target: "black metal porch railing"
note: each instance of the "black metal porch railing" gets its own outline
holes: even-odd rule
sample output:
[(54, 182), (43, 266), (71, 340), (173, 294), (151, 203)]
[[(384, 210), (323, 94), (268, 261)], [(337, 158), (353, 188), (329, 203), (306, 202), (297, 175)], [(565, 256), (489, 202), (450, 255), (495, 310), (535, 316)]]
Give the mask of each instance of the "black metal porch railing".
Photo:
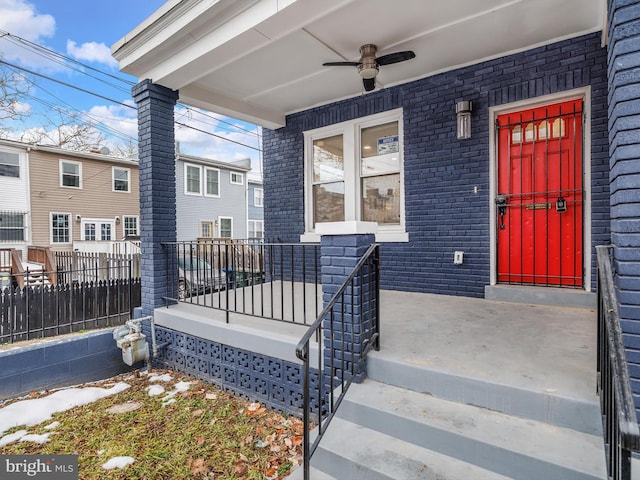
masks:
[(163, 243), (167, 274), (166, 281), (165, 305), (180, 302), (207, 307), (223, 311), (227, 324), (232, 313), (309, 326), (316, 318), (320, 309), (321, 280), (319, 271), (320, 261), (320, 244), (263, 243), (259, 240), (228, 240), (222, 239)]
[(631, 480), (631, 454), (640, 450), (640, 435), (630, 383), (613, 279), (613, 274), (607, 246), (598, 246), (597, 251), (598, 281), (598, 335), (597, 366), (598, 380), (597, 384), (600, 400), (608, 476), (611, 480)]
[[(354, 379), (363, 372), (368, 352), (373, 348), (379, 351), (379, 291), (379, 264), (380, 246), (373, 244), (366, 252), (297, 345), (296, 354), (303, 363), (303, 422), (304, 426), (303, 453), (304, 480), (310, 480), (310, 461), (324, 434)], [(317, 354), (318, 378), (312, 382), (310, 360), (310, 342), (313, 337), (321, 340)], [(312, 421), (317, 427), (317, 435), (312, 443), (310, 428)]]

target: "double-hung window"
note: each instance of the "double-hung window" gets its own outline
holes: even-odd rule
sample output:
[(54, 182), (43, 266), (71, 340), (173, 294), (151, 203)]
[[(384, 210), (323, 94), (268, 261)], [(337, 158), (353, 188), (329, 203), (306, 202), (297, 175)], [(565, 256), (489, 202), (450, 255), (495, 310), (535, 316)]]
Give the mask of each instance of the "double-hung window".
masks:
[(233, 184), (239, 185), (243, 185), (244, 181), (244, 177), (242, 173), (234, 172), (230, 172), (230, 183)]
[(205, 175), (205, 196), (220, 197), (220, 184), (219, 186), (220, 173), (219, 169), (204, 167)]
[(82, 188), (82, 164), (78, 162), (66, 160), (60, 160), (60, 185), (63, 187), (78, 188)]
[(126, 168), (117, 167), (113, 167), (112, 171), (113, 181), (113, 191), (122, 192), (130, 192), (130, 169)]
[(139, 220), (138, 216), (123, 216), (124, 227), (124, 233), (123, 231), (125, 237), (134, 236), (139, 236), (139, 230), (138, 228)]
[(20, 155), (16, 153), (4, 151), (0, 151), (0, 176), (20, 178)]
[(218, 221), (219, 223), (218, 230), (219, 228), (219, 238), (233, 238), (233, 217), (219, 217)]
[(51, 244), (67, 244), (71, 243), (71, 223), (70, 219), (71, 215), (68, 213), (59, 213), (53, 212), (50, 214), (51, 240)]
[(202, 195), (201, 182), (202, 168), (196, 165), (184, 164), (184, 190), (185, 194), (190, 195)]
[(21, 242), (26, 241), (26, 225), (25, 218), (26, 214), (22, 213), (2, 212), (0, 215), (0, 242)]
[(402, 109), (387, 112), (305, 132), (305, 213), (306, 233), (314, 233), (317, 223), (356, 221), (377, 223), (378, 241), (408, 241), (404, 224), (403, 152)]
[(257, 207), (263, 207), (264, 203), (264, 196), (263, 189), (261, 188), (255, 188), (254, 191), (254, 206)]

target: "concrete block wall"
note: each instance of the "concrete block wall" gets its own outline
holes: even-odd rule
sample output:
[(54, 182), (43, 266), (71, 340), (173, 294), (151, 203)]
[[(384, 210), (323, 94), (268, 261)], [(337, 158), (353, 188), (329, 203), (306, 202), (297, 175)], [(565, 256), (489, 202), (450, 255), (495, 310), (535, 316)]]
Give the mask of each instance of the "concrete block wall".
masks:
[(609, 40), (608, 57), (609, 79), (609, 120), (611, 203), (611, 229), (616, 287), (620, 314), (636, 410), (640, 416), (640, 6), (636, 1), (608, 0)]
[(40, 341), (29, 346), (0, 351), (0, 400), (18, 397), (33, 391), (38, 391), (105, 379), (131, 370), (122, 360), (122, 355), (112, 336), (112, 329), (76, 335), (65, 339), (47, 340)]
[[(490, 281), (490, 235), (489, 214), (493, 204), (489, 196), (489, 108), (580, 87), (591, 86), (592, 248), (609, 241), (609, 216), (606, 49), (601, 46), (601, 33), (595, 33), (455, 70), (287, 116), (287, 127), (263, 131), (265, 202), (265, 237), (287, 242), (298, 242), (304, 230), (304, 131), (402, 107), (404, 111), (404, 154), (406, 226), (410, 239), (409, 243), (386, 243), (382, 245), (382, 288), (481, 297)], [(455, 103), (461, 99), (473, 101), (471, 140), (456, 140)], [(463, 265), (453, 265), (453, 253), (456, 249), (466, 252)], [(595, 260), (590, 266), (595, 289)]]

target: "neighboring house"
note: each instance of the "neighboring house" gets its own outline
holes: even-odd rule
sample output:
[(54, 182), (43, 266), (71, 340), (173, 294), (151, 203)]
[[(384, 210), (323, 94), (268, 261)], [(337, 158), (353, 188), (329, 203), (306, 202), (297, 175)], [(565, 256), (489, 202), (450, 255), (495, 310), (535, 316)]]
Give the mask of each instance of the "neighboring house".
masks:
[[(622, 329), (611, 357), (626, 349), (622, 364), (631, 376), (597, 373), (603, 405), (608, 391), (633, 388), (636, 414), (640, 411), (640, 196), (640, 8), (624, 0), (531, 0), (439, 3), (410, 0), (399, 2), (293, 0), (285, 6), (266, 1), (195, 5), (171, 1), (112, 48), (122, 70), (145, 80), (132, 89), (139, 113), (141, 155), (150, 171), (172, 172), (172, 151), (152, 138), (173, 138), (173, 104), (178, 100), (263, 125), (265, 235), (288, 245), (322, 242), (321, 259), (324, 300), (326, 304), (358, 259), (356, 254), (375, 241), (381, 245), (380, 278), (382, 289), (595, 308), (596, 247), (609, 244)], [(170, 344), (164, 363), (218, 380), (222, 364), (224, 385), (254, 396), (274, 391), (285, 406), (299, 405), (300, 372), (296, 363), (283, 366), (257, 342), (248, 342), (240, 329), (217, 335), (205, 310), (196, 321), (178, 307), (171, 321), (164, 319), (162, 339)], [(153, 218), (173, 205), (172, 191), (141, 174), (152, 208), (143, 217), (143, 243), (150, 247), (142, 313), (168, 318), (163, 297), (168, 288), (159, 244), (176, 240), (175, 218)], [(600, 412), (582, 410), (591, 400), (556, 414), (547, 410), (563, 401), (549, 388), (536, 408), (523, 399), (516, 381), (508, 387), (484, 375), (479, 357), (465, 365), (477, 374), (482, 387), (464, 396), (467, 377), (463, 374), (447, 385), (454, 400), (501, 411), (531, 407), (545, 412), (546, 420), (573, 410), (600, 424)], [(355, 349), (364, 349), (363, 304), (372, 302), (360, 285), (350, 291), (359, 300), (324, 322), (326, 329), (339, 322), (343, 330), (322, 337), (323, 367), (318, 369), (330, 386)], [(410, 375), (416, 367), (408, 351), (401, 352), (393, 384), (431, 393), (442, 379), (442, 370), (428, 380)], [(561, 308), (553, 320), (556, 335), (572, 337), (594, 329), (594, 317), (574, 331), (564, 328)], [(431, 360), (454, 369), (465, 346), (451, 335), (451, 356)], [(409, 339), (425, 328), (438, 313), (426, 310), (404, 333)], [(545, 474), (538, 465), (527, 478), (568, 478), (567, 473)], [(474, 332), (472, 311), (460, 328)], [(224, 351), (223, 363), (214, 365), (214, 349)], [(179, 33), (168, 27), (173, 17), (182, 21)], [(291, 271), (302, 271), (299, 258), (292, 256)], [(595, 358), (583, 364), (596, 378)], [(362, 436), (348, 443), (356, 446), (372, 430), (360, 429)], [(544, 332), (544, 323), (531, 322), (532, 332)], [(511, 343), (531, 341), (526, 331), (522, 334)], [(375, 28), (361, 20), (375, 17)], [(361, 417), (373, 416), (365, 404)], [(638, 427), (631, 417), (623, 426)], [(383, 322), (381, 349), (385, 350)], [(536, 356), (547, 356), (542, 346)], [(361, 456), (374, 459), (376, 451)], [(367, 42), (379, 42), (378, 51)]]
[(264, 239), (264, 190), (261, 176), (250, 172), (247, 176), (248, 187), (247, 190), (247, 225), (248, 239)]
[(247, 238), (247, 216), (246, 199), (247, 183), (246, 176), (250, 169), (250, 161), (239, 163), (227, 163), (204, 158), (178, 154), (176, 158), (176, 201), (178, 241), (195, 240), (199, 238), (217, 238), (242, 239)]
[(126, 160), (98, 153), (88, 152), (74, 152), (55, 147), (30, 145), (24, 147), (28, 149), (30, 180), (32, 244), (38, 246), (48, 246), (55, 251), (68, 251), (111, 252), (111, 245), (128, 237), (140, 236), (140, 224), (138, 162)]
[(14, 142), (0, 140), (0, 248), (15, 248), (22, 253), (23, 258), (26, 258), (26, 247), (30, 244), (31, 236), (30, 223), (29, 173), (28, 162), (28, 146)]

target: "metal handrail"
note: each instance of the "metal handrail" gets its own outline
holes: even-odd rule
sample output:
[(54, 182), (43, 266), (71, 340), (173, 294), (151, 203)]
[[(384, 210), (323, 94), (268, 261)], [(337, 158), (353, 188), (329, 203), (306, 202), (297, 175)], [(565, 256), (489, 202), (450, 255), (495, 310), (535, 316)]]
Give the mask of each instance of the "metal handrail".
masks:
[[(296, 355), (303, 363), (303, 472), (304, 480), (310, 480), (310, 461), (324, 434), (334, 416), (355, 376), (363, 370), (368, 352), (373, 348), (379, 351), (379, 334), (380, 330), (379, 319), (379, 246), (373, 243), (356, 264), (352, 271), (326, 305), (318, 317), (303, 336), (296, 346)], [(367, 340), (363, 340), (365, 344), (356, 363), (352, 360), (349, 375), (346, 381), (342, 377), (341, 390), (336, 399), (334, 395), (335, 389), (333, 382), (333, 344), (331, 340), (334, 336), (334, 309), (342, 299), (342, 309), (340, 318), (342, 335), (340, 343), (344, 342), (344, 325), (345, 315), (344, 298), (348, 288), (352, 285), (357, 275), (362, 275), (362, 271), (368, 262), (372, 262), (375, 297), (373, 301), (375, 306), (371, 337)], [(330, 395), (329, 410), (323, 420), (323, 396), (324, 378), (322, 354), (322, 347), (318, 352), (319, 376), (317, 384), (319, 394), (317, 398), (318, 418), (317, 435), (312, 444), (310, 440), (310, 428), (311, 390), (309, 352), (309, 343), (314, 336), (330, 343), (331, 352), (329, 381), (331, 382), (327, 394)], [(332, 331), (327, 339), (322, 333), (323, 326), (327, 315), (331, 318), (330, 323)], [(344, 355), (342, 355), (342, 369), (344, 377)]]
[(624, 346), (612, 269), (608, 246), (596, 246), (598, 273), (598, 345), (597, 358), (598, 390), (600, 400), (608, 474), (608, 478), (626, 480), (631, 479), (631, 452), (640, 451), (640, 435), (631, 387)]

